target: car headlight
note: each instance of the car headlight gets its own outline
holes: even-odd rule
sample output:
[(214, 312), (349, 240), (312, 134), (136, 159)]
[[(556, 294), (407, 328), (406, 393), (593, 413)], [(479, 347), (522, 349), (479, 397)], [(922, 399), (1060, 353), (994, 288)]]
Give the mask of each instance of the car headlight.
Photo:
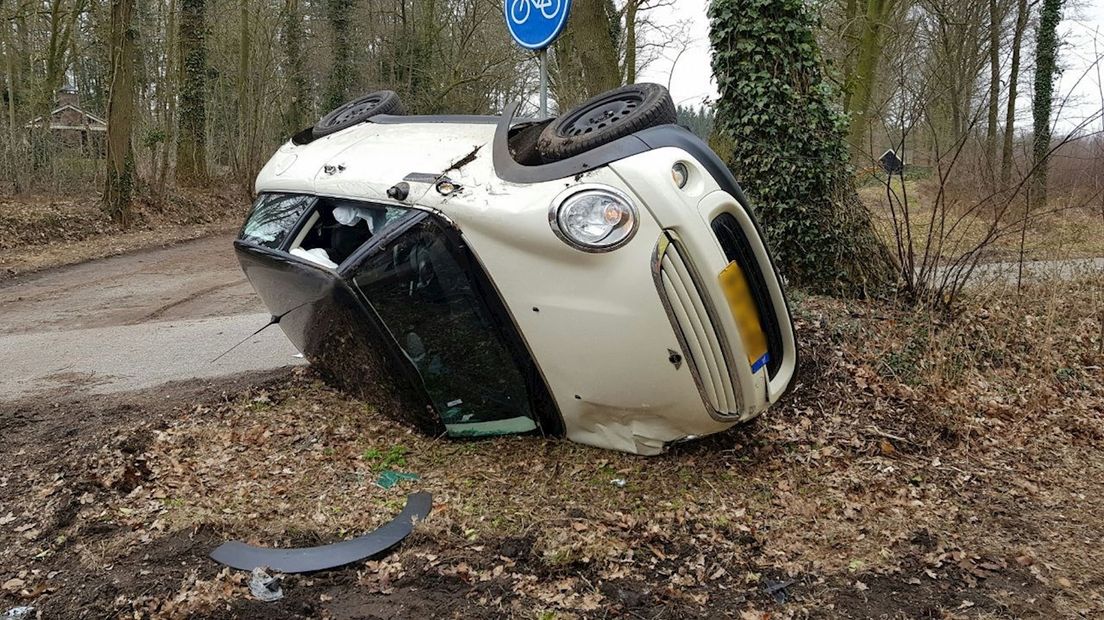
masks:
[(554, 233), (570, 245), (587, 252), (603, 252), (615, 249), (627, 243), (633, 236), (639, 224), (636, 208), (624, 194), (611, 188), (599, 186), (577, 186), (564, 193), (554, 202), (548, 216)]

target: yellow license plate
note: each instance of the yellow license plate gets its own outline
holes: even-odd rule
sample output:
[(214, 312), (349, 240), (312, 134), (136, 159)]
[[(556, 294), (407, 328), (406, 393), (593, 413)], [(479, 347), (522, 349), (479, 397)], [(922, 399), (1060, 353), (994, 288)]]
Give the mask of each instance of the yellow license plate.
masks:
[(746, 277), (739, 265), (734, 260), (720, 273), (718, 277), (747, 353), (748, 361), (754, 373), (770, 362), (766, 336), (763, 330), (760, 317), (749, 287)]

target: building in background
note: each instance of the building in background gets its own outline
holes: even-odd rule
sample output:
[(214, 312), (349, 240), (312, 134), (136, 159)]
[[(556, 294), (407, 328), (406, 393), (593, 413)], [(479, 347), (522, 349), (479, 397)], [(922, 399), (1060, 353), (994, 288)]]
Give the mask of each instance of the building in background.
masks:
[(98, 158), (103, 157), (105, 145), (104, 139), (107, 128), (107, 122), (79, 106), (79, 94), (76, 88), (70, 84), (66, 85), (58, 91), (57, 106), (45, 118), (41, 116), (30, 121), (25, 127), (29, 130), (45, 127), (50, 133), (51, 141), (57, 148), (79, 152), (82, 156)]

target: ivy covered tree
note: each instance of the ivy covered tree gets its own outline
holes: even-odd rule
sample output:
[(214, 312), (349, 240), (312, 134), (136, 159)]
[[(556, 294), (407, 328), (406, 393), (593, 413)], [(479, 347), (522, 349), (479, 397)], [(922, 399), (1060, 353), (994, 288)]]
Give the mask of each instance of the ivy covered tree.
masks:
[(354, 6), (354, 0), (327, 0), (327, 16), (332, 28), (332, 36), (333, 56), (327, 83), (324, 108), (328, 111), (337, 108), (350, 98), (354, 76), (354, 70), (352, 62), (352, 49), (351, 18)]
[(1036, 63), (1033, 106), (1034, 127), (1033, 158), (1035, 170), (1032, 180), (1031, 204), (1032, 208), (1044, 208), (1047, 204), (1047, 183), (1051, 142), (1051, 117), (1054, 83), (1058, 71), (1057, 64), (1057, 55), (1059, 43), (1057, 27), (1061, 20), (1062, 0), (1043, 0), (1036, 41)]
[(181, 61), (181, 84), (179, 101), (178, 132), (176, 160), (176, 176), (179, 184), (185, 186), (203, 186), (207, 181), (206, 151), (207, 91), (206, 0), (183, 0), (181, 4), (178, 38)]
[(848, 119), (831, 103), (839, 100), (822, 74), (818, 49), (813, 34), (814, 21), (804, 0), (712, 0), (709, 9), (713, 69), (720, 96), (716, 106), (714, 145), (738, 178), (751, 199), (784, 275), (794, 284), (816, 292), (856, 297), (887, 289), (895, 278), (894, 261), (872, 226), (870, 215), (858, 198), (849, 166)]

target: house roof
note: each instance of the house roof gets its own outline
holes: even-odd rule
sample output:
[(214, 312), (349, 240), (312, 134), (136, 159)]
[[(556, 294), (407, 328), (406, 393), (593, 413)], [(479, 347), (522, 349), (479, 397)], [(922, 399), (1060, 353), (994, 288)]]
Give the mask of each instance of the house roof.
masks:
[[(48, 113), (51, 118), (68, 109), (76, 112), (80, 114), (88, 120), (87, 129), (94, 131), (105, 131), (107, 126), (106, 121), (78, 107), (71, 104), (64, 104)], [(67, 125), (52, 121), (49, 127), (51, 129), (85, 129), (86, 127), (82, 125), (81, 126)], [(32, 128), (41, 124), (43, 117), (40, 116), (33, 119), (24, 126), (28, 128)]]

